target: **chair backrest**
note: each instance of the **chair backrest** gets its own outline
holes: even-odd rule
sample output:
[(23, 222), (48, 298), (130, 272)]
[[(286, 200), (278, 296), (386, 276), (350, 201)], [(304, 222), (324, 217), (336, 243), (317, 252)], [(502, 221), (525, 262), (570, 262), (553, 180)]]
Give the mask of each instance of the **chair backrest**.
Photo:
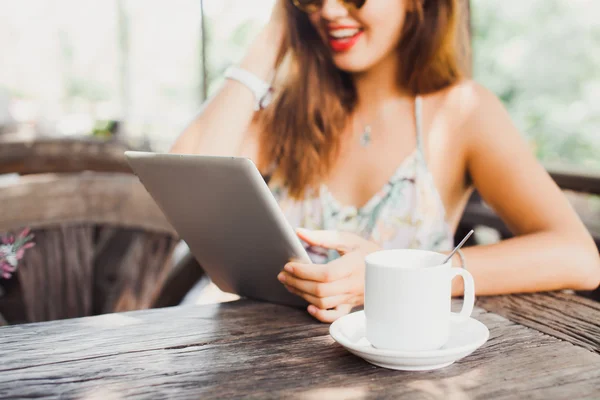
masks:
[[(171, 253), (178, 240), (177, 235), (158, 207), (135, 176), (129, 172), (123, 155), (124, 146), (83, 140), (78, 144), (76, 140), (51, 142), (46, 139), (44, 143), (38, 142), (27, 153), (22, 144), (11, 143), (13, 149), (23, 149), (20, 153), (0, 152), (0, 171), (32, 175), (5, 175), (0, 178), (0, 233), (17, 232), (25, 227), (31, 228), (35, 236), (35, 247), (28, 249), (12, 280), (0, 280), (5, 293), (0, 298), (0, 312), (8, 323), (34, 322), (153, 307), (171, 270)], [(94, 172), (94, 168), (105, 172)]]
[(13, 230), (28, 226), (35, 229), (64, 225), (93, 224), (145, 230), (170, 234), (175, 232), (136, 176), (129, 174), (84, 171), (86, 172), (63, 174), (41, 174), (21, 176), (13, 176), (0, 179), (0, 206), (3, 210), (0, 216), (0, 231)]
[(41, 137), (37, 136), (25, 137), (18, 135), (7, 134), (0, 137), (0, 174), (15, 173), (22, 174), (81, 172), (87, 170), (99, 172), (115, 172), (132, 173), (123, 155), (123, 151), (131, 149), (127, 144), (114, 140), (104, 140), (91, 137), (66, 138), (58, 137)]

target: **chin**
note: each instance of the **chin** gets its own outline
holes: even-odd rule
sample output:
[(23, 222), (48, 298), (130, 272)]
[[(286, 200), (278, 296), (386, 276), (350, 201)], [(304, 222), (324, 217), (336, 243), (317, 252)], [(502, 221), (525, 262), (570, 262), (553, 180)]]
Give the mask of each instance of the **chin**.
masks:
[(367, 62), (363, 59), (347, 54), (342, 55), (334, 55), (333, 60), (336, 67), (341, 70), (348, 73), (360, 73), (364, 72), (368, 70), (372, 67), (372, 63)]

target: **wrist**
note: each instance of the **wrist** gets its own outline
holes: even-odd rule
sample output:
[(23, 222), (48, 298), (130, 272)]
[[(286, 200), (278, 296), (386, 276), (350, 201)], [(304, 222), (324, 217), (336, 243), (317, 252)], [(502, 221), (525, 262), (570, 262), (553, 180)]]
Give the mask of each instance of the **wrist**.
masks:
[(266, 81), (270, 79), (275, 68), (282, 41), (283, 34), (275, 27), (269, 25), (261, 32), (252, 44), (244, 57), (239, 64), (240, 67), (252, 73), (258, 77)]
[(237, 81), (245, 86), (253, 93), (255, 100), (255, 112), (264, 108), (270, 103), (272, 96), (272, 89), (270, 84), (248, 71), (238, 67), (232, 66), (226, 70), (225, 75), (226, 78)]

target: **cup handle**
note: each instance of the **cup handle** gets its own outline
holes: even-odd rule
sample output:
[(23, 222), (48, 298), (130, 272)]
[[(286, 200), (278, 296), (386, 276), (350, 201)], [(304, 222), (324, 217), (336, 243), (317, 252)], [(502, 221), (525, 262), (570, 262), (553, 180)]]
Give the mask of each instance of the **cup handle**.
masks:
[(475, 297), (474, 280), (471, 274), (467, 270), (460, 268), (452, 268), (450, 274), (450, 279), (451, 281), (458, 276), (462, 276), (464, 283), (464, 294), (463, 305), (462, 310), (458, 313), (452, 312), (451, 314), (456, 318), (463, 321), (468, 319), (471, 315), (473, 310), (475, 301)]

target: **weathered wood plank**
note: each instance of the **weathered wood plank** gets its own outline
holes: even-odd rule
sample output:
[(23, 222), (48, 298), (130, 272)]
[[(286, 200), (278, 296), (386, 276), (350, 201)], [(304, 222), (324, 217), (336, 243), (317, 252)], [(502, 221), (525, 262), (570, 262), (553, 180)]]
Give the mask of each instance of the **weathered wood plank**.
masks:
[(35, 231), (37, 246), (26, 253), (18, 272), (12, 280), (7, 295), (0, 298), (0, 310), (10, 323), (20, 323), (24, 321), (43, 321), (150, 307), (156, 302), (171, 267), (170, 257), (177, 238), (176, 233), (138, 179), (132, 174), (124, 156), (127, 145), (113, 140), (108, 141), (85, 137), (75, 138), (36, 137), (30, 138), (3, 136), (0, 140), (0, 173), (39, 174), (22, 176), (12, 175), (0, 182), (0, 203), (4, 205), (0, 217), (0, 234), (29, 227)]
[(14, 323), (23, 323), (27, 322), (27, 315), (25, 307), (22, 289), (17, 274), (17, 276), (9, 280), (2, 280), (0, 283), (0, 313), (4, 317), (5, 324)]
[(179, 305), (186, 295), (205, 274), (204, 271), (192, 254), (188, 252), (173, 268), (170, 272), (169, 276), (162, 288), (161, 292), (153, 306), (153, 308), (169, 307)]
[(283, 398), (420, 398), (429, 399), (470, 398), (551, 398), (555, 399), (596, 398), (600, 390), (600, 355), (511, 322), (495, 314), (478, 309), (475, 315), (490, 328), (491, 336), (487, 344), (475, 353), (452, 366), (438, 371), (414, 373), (391, 371), (375, 367), (348, 353), (330, 338), (327, 326), (314, 321), (304, 311), (260, 303), (242, 301), (212, 306), (191, 306), (118, 314), (56, 322), (0, 328), (0, 397), (5, 398), (84, 398), (88, 396), (142, 398)]
[(34, 231), (36, 246), (27, 251), (14, 278), (8, 281), (1, 281), (5, 293), (0, 298), (0, 313), (4, 314), (10, 323), (36, 322), (95, 315), (107, 313), (151, 308), (158, 298), (168, 274), (172, 269), (171, 255), (176, 242), (175, 238), (166, 234), (127, 229), (115, 229), (111, 227), (98, 227), (88, 224), (71, 226), (62, 226)]
[(28, 250), (17, 272), (28, 321), (33, 322), (86, 316), (91, 314), (92, 309), (93, 261), (92, 228), (84, 226), (75, 227), (59, 227), (55, 229), (36, 231), (36, 246)]
[(559, 293), (546, 293), (526, 294), (507, 296), (479, 297), (477, 303), (480, 307), (503, 316), (512, 321), (585, 348), (596, 353), (600, 354), (600, 303), (571, 294), (557, 292)]
[[(71, 175), (30, 175), (0, 182), (0, 204), (4, 205), (0, 218), (0, 233), (18, 230), (26, 226), (32, 228), (36, 237), (36, 246), (26, 253), (16, 277), (19, 283), (20, 296), (14, 286), (0, 300), (0, 310), (10, 323), (31, 322), (86, 316), (100, 313), (126, 311), (151, 307), (156, 302), (171, 267), (170, 258), (178, 236), (135, 175), (85, 172)], [(5, 308), (14, 308), (16, 297), (22, 297), (20, 313)]]
[(76, 174), (47, 174), (23, 176), (14, 181), (0, 182), (0, 203), (4, 207), (0, 216), (0, 232), (13, 230), (28, 226), (34, 228), (49, 227), (67, 224), (103, 224), (166, 233), (176, 236), (175, 232), (159, 208), (136, 177), (128, 174), (83, 172)]
[(546, 164), (545, 166), (553, 179), (562, 189), (585, 193), (600, 195), (600, 173), (596, 170), (592, 170), (579, 167), (563, 165)]
[[(120, 229), (114, 232), (112, 227), (100, 228), (99, 237), (102, 247), (95, 250), (94, 259), (94, 314), (109, 313), (143, 309), (152, 307), (159, 297), (165, 282), (172, 269), (171, 256), (177, 240), (172, 236), (159, 233), (127, 229)], [(101, 234), (105, 229), (109, 230), (108, 236)]]
[(94, 171), (131, 173), (131, 170), (124, 156), (124, 152), (130, 148), (126, 144), (116, 141), (110, 141), (88, 137), (69, 138), (55, 137), (36, 137), (26, 138), (7, 135), (0, 138), (0, 174), (9, 173), (29, 174), (50, 173), (61, 173), (78, 172), (88, 170)]

